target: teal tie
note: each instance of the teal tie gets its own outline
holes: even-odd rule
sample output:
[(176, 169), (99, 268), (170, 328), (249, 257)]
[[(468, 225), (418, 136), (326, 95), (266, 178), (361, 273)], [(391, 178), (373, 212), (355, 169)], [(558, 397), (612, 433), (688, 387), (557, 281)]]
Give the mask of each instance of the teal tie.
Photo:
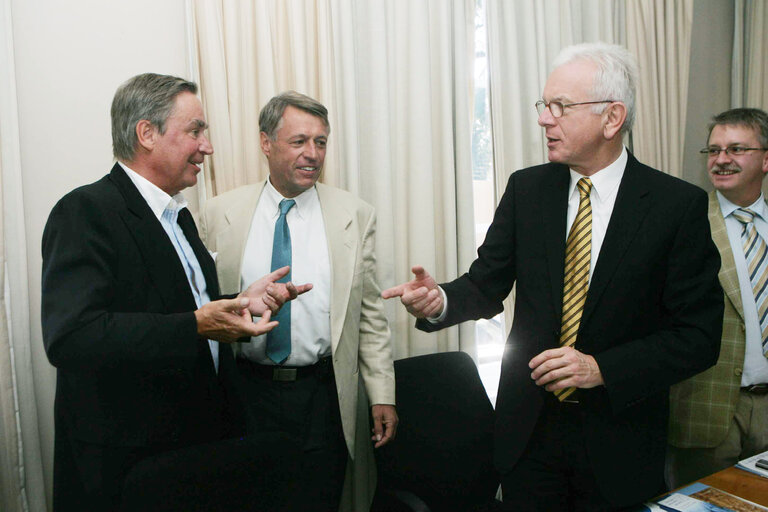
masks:
[(750, 279), (757, 309), (761, 333), (763, 353), (768, 357), (768, 248), (756, 229), (754, 223), (755, 212), (746, 208), (740, 208), (733, 211), (732, 215), (744, 225), (741, 236)]
[[(291, 302), (287, 301), (273, 318), (280, 323), (267, 334), (267, 340), (266, 353), (270, 360), (278, 364), (283, 363), (289, 356), (291, 352)], [(275, 224), (272, 253), (271, 266), (272, 271), (282, 267), (291, 265), (291, 243), (290, 232), (286, 218), (288, 212), (295, 204), (294, 199), (283, 199), (279, 205), (280, 214)], [(277, 282), (287, 282), (291, 280), (291, 271)]]

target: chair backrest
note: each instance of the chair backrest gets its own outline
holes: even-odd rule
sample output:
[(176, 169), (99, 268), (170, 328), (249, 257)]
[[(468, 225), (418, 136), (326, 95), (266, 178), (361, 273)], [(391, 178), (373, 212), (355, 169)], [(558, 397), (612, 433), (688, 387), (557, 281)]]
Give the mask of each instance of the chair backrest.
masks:
[(493, 467), (493, 433), (494, 411), (483, 386), (476, 367), (470, 356), (462, 352), (448, 352), (414, 357), (396, 361), (397, 406), (400, 423), (395, 441), (380, 449), (376, 454), (380, 485), (384, 489), (409, 491), (424, 501), (432, 512), (467, 510), (493, 499), (499, 484), (498, 476)]
[(268, 512), (283, 511), (289, 496), (296, 491), (295, 486), (301, 461), (301, 452), (297, 440), (281, 433), (267, 433), (244, 439), (233, 439), (166, 452), (143, 460), (132, 468), (125, 481), (121, 511), (164, 512), (217, 511), (259, 511)]

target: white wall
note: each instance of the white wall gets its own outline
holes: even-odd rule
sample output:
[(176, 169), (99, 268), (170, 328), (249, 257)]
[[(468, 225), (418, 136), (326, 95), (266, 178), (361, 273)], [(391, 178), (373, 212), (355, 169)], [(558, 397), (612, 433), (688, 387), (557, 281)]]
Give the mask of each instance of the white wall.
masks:
[(49, 212), (59, 198), (73, 188), (97, 180), (109, 170), (112, 164), (109, 110), (112, 97), (118, 85), (133, 75), (148, 71), (189, 77), (185, 0), (0, 0), (10, 3), (11, 8), (19, 121), (19, 138), (25, 222), (32, 351), (39, 425), (41, 436), (47, 500), (50, 509), (53, 445), (53, 401), (55, 385), (55, 371), (49, 364), (43, 350), (40, 322), (41, 235)]

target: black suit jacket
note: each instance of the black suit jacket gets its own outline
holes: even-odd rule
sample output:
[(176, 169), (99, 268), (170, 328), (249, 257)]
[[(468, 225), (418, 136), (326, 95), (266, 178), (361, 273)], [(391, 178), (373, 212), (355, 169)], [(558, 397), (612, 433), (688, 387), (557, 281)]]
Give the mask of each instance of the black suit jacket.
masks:
[[(109, 175), (94, 183), (74, 190), (61, 199), (52, 210), (43, 235), (42, 306), (43, 336), (48, 359), (58, 369), (55, 408), (56, 441), (55, 478), (79, 472), (84, 479), (89, 471), (67, 447), (73, 439), (95, 446), (123, 449), (121, 453), (145, 453), (214, 440), (233, 434), (231, 420), (236, 416), (234, 404), (230, 403), (234, 362), (230, 346), (219, 344), (220, 368), (217, 376), (207, 341), (199, 336), (193, 311), (197, 308), (180, 260), (162, 226), (122, 168), (116, 163)], [(211, 300), (218, 298), (219, 292), (214, 263), (198, 236), (191, 217), (182, 226), (203, 270)]]
[[(574, 441), (585, 443), (602, 493), (618, 505), (636, 503), (657, 493), (662, 484), (668, 411), (668, 387), (714, 364), (718, 356), (723, 307), (722, 291), (717, 278), (720, 261), (707, 222), (707, 197), (702, 190), (641, 164), (630, 154), (590, 285), (575, 347), (594, 356), (601, 370), (606, 386), (579, 390), (580, 412), (587, 438)], [(505, 347), (496, 410), (496, 464), (502, 472), (513, 467), (524, 449), (538, 419), (547, 392), (530, 378), (529, 360), (544, 350), (558, 347), (561, 318), (569, 175), (567, 165), (548, 164), (517, 171), (511, 176), (485, 240), (468, 273), (442, 286), (448, 298), (447, 319), (436, 326), (422, 320), (416, 325), (423, 330), (435, 330), (470, 319), (489, 318), (502, 311), (502, 301), (517, 283), (513, 324)]]

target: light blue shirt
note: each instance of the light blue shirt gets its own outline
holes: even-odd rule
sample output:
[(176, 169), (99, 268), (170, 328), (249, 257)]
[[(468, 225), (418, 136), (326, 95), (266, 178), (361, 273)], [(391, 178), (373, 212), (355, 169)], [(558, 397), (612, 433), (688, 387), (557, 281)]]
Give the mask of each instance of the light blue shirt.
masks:
[[(193, 295), (198, 309), (211, 301), (207, 291), (207, 284), (201, 267), (190, 244), (177, 222), (179, 211), (187, 206), (187, 202), (183, 195), (179, 193), (172, 197), (145, 178), (129, 168), (123, 163), (119, 162), (154, 214), (158, 219), (173, 245), (186, 274)], [(216, 371), (218, 372), (219, 362), (219, 349), (218, 342), (209, 339), (208, 342)]]
[[(741, 383), (742, 386), (768, 382), (768, 359), (763, 355), (761, 330), (758, 319), (757, 309), (747, 268), (747, 264), (741, 237), (744, 225), (733, 216), (732, 212), (740, 207), (731, 202), (718, 191), (717, 195), (726, 227), (734, 259), (739, 282), (743, 307), (746, 340), (745, 357)], [(768, 211), (762, 193), (757, 201), (746, 208), (756, 213), (753, 222), (758, 233), (764, 241), (768, 241)]]

